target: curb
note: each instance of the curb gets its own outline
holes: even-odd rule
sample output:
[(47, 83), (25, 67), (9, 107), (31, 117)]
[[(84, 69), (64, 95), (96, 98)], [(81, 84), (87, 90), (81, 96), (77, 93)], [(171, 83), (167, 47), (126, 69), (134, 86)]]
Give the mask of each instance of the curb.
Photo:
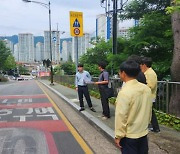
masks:
[[(98, 128), (98, 130), (104, 134), (107, 138), (108, 139), (113, 143), (114, 141), (114, 131), (110, 128), (107, 126), (101, 121), (95, 117), (91, 115), (91, 114), (86, 111), (82, 111), (80, 115), (84, 118), (91, 124), (97, 128)], [(52, 88), (52, 87), (41, 81), (38, 81), (44, 85), (53, 92), (57, 95), (62, 99), (68, 103), (68, 105), (70, 105), (75, 111), (79, 113), (79, 111), (80, 107), (74, 103), (69, 99), (56, 90)]]

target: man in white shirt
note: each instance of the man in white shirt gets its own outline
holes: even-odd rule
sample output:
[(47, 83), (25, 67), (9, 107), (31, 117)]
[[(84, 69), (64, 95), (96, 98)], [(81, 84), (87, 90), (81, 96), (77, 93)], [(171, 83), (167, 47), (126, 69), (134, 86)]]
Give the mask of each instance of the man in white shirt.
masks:
[(91, 81), (91, 77), (89, 73), (90, 72), (85, 71), (83, 67), (83, 64), (78, 64), (78, 72), (76, 73), (75, 80), (76, 89), (78, 92), (79, 100), (80, 104), (80, 108), (81, 107), (79, 111), (81, 111), (85, 110), (83, 99), (83, 95), (85, 96), (87, 103), (91, 111), (96, 112), (94, 108), (93, 109), (92, 104), (88, 89), (87, 83)]

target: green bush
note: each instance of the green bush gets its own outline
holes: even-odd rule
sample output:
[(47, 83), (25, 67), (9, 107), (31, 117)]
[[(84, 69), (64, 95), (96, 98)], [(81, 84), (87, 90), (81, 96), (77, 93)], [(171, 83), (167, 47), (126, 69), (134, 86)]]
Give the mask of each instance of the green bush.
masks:
[(178, 131), (180, 131), (180, 119), (179, 118), (172, 115), (161, 112), (156, 110), (156, 115), (159, 123), (165, 125), (169, 127), (171, 127), (177, 130)]
[(1, 75), (0, 76), (0, 82), (7, 82), (9, 80)]
[[(158, 122), (163, 125), (165, 125), (169, 127), (173, 128), (178, 131), (180, 131), (180, 120), (179, 118), (172, 115), (168, 114), (155, 110), (155, 112), (157, 116)], [(92, 90), (90, 90), (90, 95), (98, 99), (100, 99), (100, 95), (99, 92), (96, 92)], [(75, 86), (73, 85), (67, 84), (69, 83), (64, 83), (60, 82), (60, 84), (71, 88), (74, 89), (75, 89)], [(109, 99), (109, 102), (114, 105), (115, 105), (116, 98), (114, 97), (113, 97)]]

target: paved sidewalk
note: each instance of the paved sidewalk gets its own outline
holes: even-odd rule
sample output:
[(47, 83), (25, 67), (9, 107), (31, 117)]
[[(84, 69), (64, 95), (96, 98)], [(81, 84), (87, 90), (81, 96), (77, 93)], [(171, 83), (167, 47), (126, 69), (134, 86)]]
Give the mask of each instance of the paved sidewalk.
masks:
[[(103, 120), (99, 117), (102, 113), (101, 101), (100, 100), (93, 97), (91, 97), (93, 105), (96, 110), (96, 112), (92, 112), (88, 107), (86, 101), (84, 101), (85, 107), (85, 111), (79, 112), (79, 102), (77, 98), (77, 91), (73, 89), (63, 86), (55, 82), (53, 86), (50, 86), (50, 81), (46, 80), (38, 80), (41, 82), (45, 85), (60, 97), (63, 99), (71, 106), (80, 114), (85, 118), (93, 125), (99, 129), (102, 133), (107, 136), (107, 138), (113, 142), (114, 140), (114, 122), (115, 106), (110, 104), (111, 119)], [(164, 126), (160, 126), (161, 132), (159, 133), (154, 133), (150, 132), (148, 136), (149, 142), (149, 153), (152, 154), (167, 154), (165, 153), (175, 154), (180, 153), (180, 133), (170, 128), (168, 128)]]

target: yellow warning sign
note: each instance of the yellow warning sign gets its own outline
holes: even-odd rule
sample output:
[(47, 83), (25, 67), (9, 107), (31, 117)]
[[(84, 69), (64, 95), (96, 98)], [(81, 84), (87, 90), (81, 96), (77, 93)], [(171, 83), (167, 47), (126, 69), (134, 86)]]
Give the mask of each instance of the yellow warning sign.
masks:
[(83, 14), (82, 12), (78, 12), (70, 11), (70, 26), (71, 36), (76, 36), (78, 37), (83, 36)]

